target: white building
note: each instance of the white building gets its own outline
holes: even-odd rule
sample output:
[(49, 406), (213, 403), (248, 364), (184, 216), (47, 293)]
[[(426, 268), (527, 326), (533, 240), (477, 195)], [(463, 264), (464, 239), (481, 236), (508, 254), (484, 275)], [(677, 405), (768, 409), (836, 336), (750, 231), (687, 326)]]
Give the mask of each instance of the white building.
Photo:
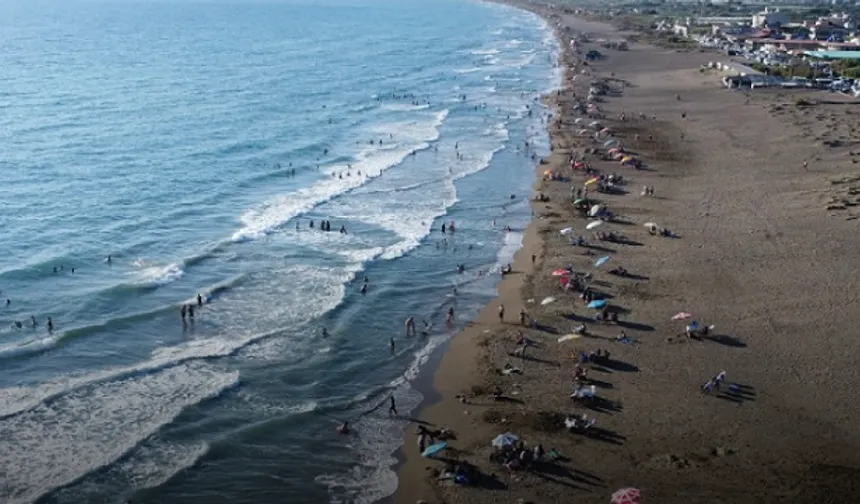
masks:
[(790, 22), (789, 14), (778, 10), (771, 10), (767, 7), (764, 11), (760, 12), (752, 16), (752, 25), (756, 27), (769, 27), (784, 26)]

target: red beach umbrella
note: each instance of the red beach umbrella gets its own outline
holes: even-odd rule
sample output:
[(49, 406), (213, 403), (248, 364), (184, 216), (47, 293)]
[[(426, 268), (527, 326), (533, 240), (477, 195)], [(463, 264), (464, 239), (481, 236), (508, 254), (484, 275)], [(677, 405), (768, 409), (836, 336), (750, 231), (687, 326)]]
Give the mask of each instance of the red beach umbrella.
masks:
[(640, 504), (640, 491), (635, 488), (625, 488), (619, 490), (612, 494), (611, 499), (612, 504)]

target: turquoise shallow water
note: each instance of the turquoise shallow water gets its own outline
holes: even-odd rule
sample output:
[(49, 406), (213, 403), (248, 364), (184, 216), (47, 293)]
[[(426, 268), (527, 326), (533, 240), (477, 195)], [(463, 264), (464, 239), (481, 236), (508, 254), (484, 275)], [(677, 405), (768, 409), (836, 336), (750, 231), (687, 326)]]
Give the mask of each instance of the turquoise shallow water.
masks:
[[(547, 147), (537, 95), (558, 85), (554, 41), (544, 23), (530, 14), (497, 5), (453, 0), (430, 2), (355, 0), (331, 6), (290, 3), (105, 2), (0, 4), (0, 67), (0, 297), (12, 301), (0, 310), (0, 502), (111, 503), (127, 499), (155, 503), (370, 502), (391, 492), (397, 481), (390, 467), (405, 424), (375, 408), (393, 393), (403, 414), (421, 401), (410, 385), (431, 352), (451, 336), (444, 326), (444, 311), (453, 306), (462, 325), (492, 296), (498, 270), (519, 246), (533, 174), (527, 140), (539, 156)], [(178, 308), (200, 293), (208, 299), (191, 324), (182, 325)], [(411, 315), (432, 325), (424, 336), (404, 338), (402, 320)], [(358, 435), (345, 438), (333, 434), (338, 421), (350, 419)], [(453, 219), (458, 231), (443, 236), (438, 227)], [(322, 219), (332, 221), (332, 233), (318, 230)], [(366, 295), (359, 292), (364, 275), (370, 279)], [(50, 315), (56, 328), (49, 334), (45, 326)]]

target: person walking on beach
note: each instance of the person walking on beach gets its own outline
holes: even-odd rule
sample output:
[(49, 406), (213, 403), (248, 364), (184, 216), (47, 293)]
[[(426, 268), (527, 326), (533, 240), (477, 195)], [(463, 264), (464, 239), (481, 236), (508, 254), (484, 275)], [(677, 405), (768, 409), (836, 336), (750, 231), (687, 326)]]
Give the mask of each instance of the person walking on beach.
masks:
[(500, 304), (498, 310), (498, 315), (500, 323), (504, 323), (504, 316), (505, 310), (504, 305)]
[(453, 325), (454, 317), (454, 310), (452, 306), (448, 311), (446, 317), (446, 323), (449, 327)]
[(394, 414), (396, 417), (398, 414), (395, 402), (394, 395), (390, 396), (390, 406), (388, 411), (389, 415)]
[(415, 325), (414, 318), (410, 316), (410, 317), (407, 318), (405, 322), (406, 336), (409, 337), (410, 335), (414, 336), (415, 334)]
[(808, 172), (808, 161), (804, 159), (803, 164), (803, 166), (804, 170)]

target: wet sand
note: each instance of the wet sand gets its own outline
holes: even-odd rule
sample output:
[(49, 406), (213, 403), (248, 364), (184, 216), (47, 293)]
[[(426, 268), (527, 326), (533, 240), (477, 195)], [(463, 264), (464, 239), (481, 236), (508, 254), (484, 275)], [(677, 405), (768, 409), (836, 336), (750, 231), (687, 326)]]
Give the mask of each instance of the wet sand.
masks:
[[(420, 458), (414, 433), (407, 434), (395, 503), (567, 502), (606, 503), (614, 490), (631, 485), (642, 490), (643, 502), (679, 503), (852, 502), (860, 490), (860, 449), (856, 328), (860, 322), (860, 310), (855, 310), (860, 252), (855, 245), (860, 148), (852, 146), (860, 105), (838, 103), (797, 106), (799, 95), (820, 99), (829, 95), (771, 91), (748, 95), (722, 87), (717, 71), (699, 71), (700, 64), (721, 59), (715, 54), (676, 51), (632, 44), (629, 51), (613, 51), (590, 42), (580, 48), (600, 50), (606, 56), (584, 68), (571, 50), (563, 56), (568, 68), (562, 94), (548, 98), (559, 107), (550, 131), (555, 148), (548, 164), (535, 167), (538, 179), (548, 167), (571, 178), (571, 182), (539, 181), (535, 186), (551, 200), (532, 204), (536, 215), (508, 277), (499, 285), (499, 297), (482, 310), (477, 320), (453, 339), (432, 380), (440, 400), (414, 414), (430, 426), (451, 428), (458, 437), (437, 460)], [(571, 109), (575, 96), (584, 97), (592, 78), (612, 76), (613, 95), (598, 103), (615, 138), (647, 164), (647, 170), (634, 170), (593, 155), (585, 157), (596, 169), (625, 176), (627, 195), (593, 194), (620, 218), (598, 229), (624, 235), (623, 243), (600, 242), (587, 256), (558, 231), (569, 226), (592, 241), (585, 219), (573, 212), (569, 190), (588, 178), (569, 169), (568, 156), (603, 144), (580, 134)], [(489, 461), (491, 439), (510, 430), (528, 444), (558, 449), (568, 460), (513, 472)], [(605, 325), (588, 320), (594, 315), (575, 293), (565, 293), (550, 272), (568, 265), (594, 276), (593, 285), (621, 312), (619, 324)], [(610, 362), (589, 369), (600, 400), (585, 408), (569, 400), (577, 351), (611, 350)], [(435, 475), (446, 459), (470, 461), (484, 474), (471, 487), (436, 482)], [(621, 38), (611, 27), (544, 11), (562, 26), (600, 38)], [(716, 328), (705, 338), (689, 340), (683, 334), (684, 323), (669, 320), (681, 310)], [(561, 420), (574, 412), (597, 420), (589, 437), (566, 431)], [(703, 395), (699, 386), (724, 369), (735, 390)], [(535, 343), (523, 359), (511, 355), (518, 330)], [(592, 336), (561, 343), (556, 342), (585, 320)], [(642, 224), (652, 221), (677, 233), (679, 238), (651, 236)], [(541, 324), (541, 329), (522, 328), (517, 318), (521, 308)], [(507, 362), (523, 369), (523, 374), (506, 376), (495, 372)], [(624, 278), (607, 274), (611, 266), (623, 266), (632, 276)], [(638, 343), (624, 345), (613, 340), (622, 330)], [(498, 385), (509, 400), (495, 401), (490, 392)], [(639, 196), (643, 186), (654, 186), (655, 197)], [(602, 269), (593, 266), (596, 257), (612, 257)], [(505, 305), (505, 321), (498, 321), (498, 304)], [(539, 302), (550, 295), (558, 300), (543, 307)]]

